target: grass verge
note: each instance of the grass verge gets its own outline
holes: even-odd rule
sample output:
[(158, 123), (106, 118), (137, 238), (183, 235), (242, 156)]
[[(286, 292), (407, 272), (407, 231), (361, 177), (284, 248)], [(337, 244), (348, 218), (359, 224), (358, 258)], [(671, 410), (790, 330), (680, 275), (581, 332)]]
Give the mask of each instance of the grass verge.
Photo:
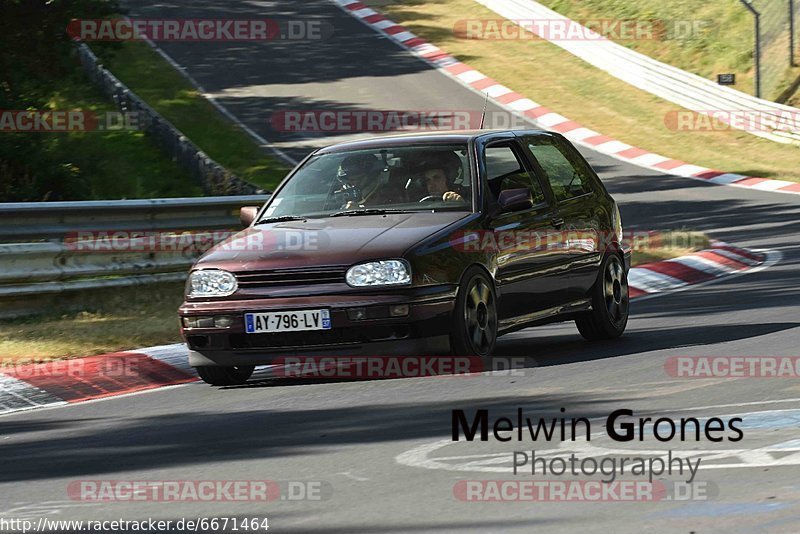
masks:
[(108, 46), (103, 43), (93, 43), (92, 48), (108, 69), (133, 91), (195, 143), (213, 159), (242, 179), (270, 191), (276, 186), (289, 170), (283, 162), (264, 154), (263, 150), (242, 130), (226, 118), (178, 72), (145, 42), (122, 42), (120, 46)]
[(704, 249), (709, 248), (710, 240), (708, 236), (700, 232), (677, 230), (678, 231), (658, 232), (653, 238), (640, 242), (634, 240), (631, 261), (631, 266), (638, 266), (643, 264), (671, 259)]
[[(1, 143), (17, 153), (27, 154), (27, 164), (39, 166), (28, 176), (12, 176), (0, 181), (0, 198), (5, 201), (76, 200), (194, 196), (202, 196), (202, 188), (185, 172), (160, 151), (143, 132), (127, 129), (111, 130), (73, 131), (56, 133), (2, 133)], [(98, 115), (118, 110), (91, 83), (81, 70), (77, 70), (49, 84), (42, 83), (38, 88), (45, 110), (77, 110), (90, 111)]]
[(379, 0), (362, 0), (366, 4), (380, 10), (405, 27), (501, 83), (545, 106), (585, 126), (635, 146), (695, 164), (739, 174), (800, 182), (800, 147), (767, 141), (742, 131), (676, 131), (668, 128), (665, 122), (679, 107), (633, 87), (577, 58), (547, 41), (519, 40), (471, 40), (457, 38), (453, 30), (460, 19), (498, 19), (496, 14), (472, 0), (409, 0), (402, 2)]
[(0, 360), (22, 362), (72, 358), (177, 342), (181, 341), (178, 325), (177, 309), (183, 300), (184, 283), (165, 283), (142, 287), (117, 289), (107, 298), (93, 300), (94, 304), (86, 307), (84, 311), (67, 313), (53, 313), (18, 319), (0, 321)]

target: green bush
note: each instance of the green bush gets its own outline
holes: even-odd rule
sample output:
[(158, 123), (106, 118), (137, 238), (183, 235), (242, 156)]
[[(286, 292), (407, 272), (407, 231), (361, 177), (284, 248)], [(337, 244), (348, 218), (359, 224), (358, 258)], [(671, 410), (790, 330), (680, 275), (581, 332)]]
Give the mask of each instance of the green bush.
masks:
[[(42, 132), (0, 132), (0, 201), (71, 200), (201, 195), (203, 189), (180, 169), (138, 130), (48, 133)], [(95, 0), (0, 0), (0, 104), (0, 110), (81, 110), (99, 113), (116, 110), (111, 102), (96, 89), (81, 68), (66, 29), (70, 20), (83, 18), (98, 19), (120, 12), (116, 1)]]

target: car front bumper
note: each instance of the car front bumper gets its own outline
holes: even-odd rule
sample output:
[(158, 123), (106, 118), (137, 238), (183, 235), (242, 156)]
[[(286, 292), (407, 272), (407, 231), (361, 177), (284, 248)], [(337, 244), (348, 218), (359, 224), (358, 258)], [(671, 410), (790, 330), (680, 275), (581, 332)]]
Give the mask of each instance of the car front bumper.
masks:
[[(191, 366), (214, 366), (267, 365), (283, 358), (305, 356), (388, 356), (438, 354), (448, 351), (456, 286), (436, 286), (386, 294), (347, 294), (198, 302), (187, 302), (178, 310), (182, 321), (183, 317), (209, 317), (224, 315), (232, 318), (232, 325), (226, 328), (181, 328), (189, 349), (189, 362)], [(250, 312), (297, 310), (330, 309), (331, 329), (293, 332), (249, 334), (245, 332), (244, 314)], [(389, 306), (408, 304), (408, 316), (388, 317)], [(351, 317), (353, 309), (364, 309), (368, 318), (356, 320)]]

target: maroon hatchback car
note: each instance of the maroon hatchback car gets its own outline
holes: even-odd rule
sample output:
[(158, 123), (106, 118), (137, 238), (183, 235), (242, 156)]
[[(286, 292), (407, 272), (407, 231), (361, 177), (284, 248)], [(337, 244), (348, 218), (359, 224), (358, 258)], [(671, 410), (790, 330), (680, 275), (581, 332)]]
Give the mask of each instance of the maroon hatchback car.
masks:
[(621, 246), (622, 227), (618, 207), (588, 163), (564, 137), (553, 132), (480, 130), (391, 136), (340, 144), (315, 151), (291, 172), (262, 207), (242, 208), (241, 217), (245, 230), (207, 252), (192, 268), (179, 312), (191, 363), (204, 381), (218, 386), (246, 382), (256, 366), (291, 356), (452, 354), (490, 359), (499, 335), (543, 323), (573, 319), (586, 339), (616, 338), (625, 331), (629, 308), (627, 277), (631, 253)]

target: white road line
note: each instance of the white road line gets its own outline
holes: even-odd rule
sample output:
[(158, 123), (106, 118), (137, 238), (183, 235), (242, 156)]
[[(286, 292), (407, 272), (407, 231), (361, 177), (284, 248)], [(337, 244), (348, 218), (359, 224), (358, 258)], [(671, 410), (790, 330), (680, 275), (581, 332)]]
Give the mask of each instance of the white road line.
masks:
[(165, 363), (188, 373), (194, 374), (194, 370), (188, 363), (188, 349), (186, 345), (182, 343), (151, 347), (128, 351), (128, 352), (144, 354), (151, 358)]
[(688, 283), (659, 272), (654, 271), (641, 267), (635, 267), (630, 270), (628, 276), (628, 285), (649, 293), (665, 291), (683, 286)]
[(418, 36), (408, 31), (404, 31), (389, 36), (400, 42), (404, 42), (412, 39)]
[(0, 415), (26, 410), (41, 408), (47, 406), (63, 405), (67, 403), (61, 399), (50, 394), (45, 391), (19, 379), (4, 374), (0, 374)]
[(595, 131), (588, 128), (583, 127), (579, 127), (564, 134), (568, 138), (576, 142), (583, 142), (586, 138), (594, 137), (600, 135), (599, 133)]
[(657, 164), (662, 163), (671, 159), (658, 154), (652, 153), (648, 153), (631, 159), (630, 161), (635, 163), (639, 165), (649, 166), (653, 166)]
[(729, 273), (736, 272), (739, 270), (732, 267), (715, 262), (707, 258), (696, 256), (683, 256), (669, 261), (671, 261), (682, 264), (693, 269), (707, 273), (716, 276), (722, 276)]
[(782, 180), (768, 179), (748, 187), (764, 191), (774, 191), (777, 189), (788, 186), (793, 185), (793, 182), (786, 181)]
[(596, 146), (596, 148), (602, 152), (607, 153), (612, 153), (616, 154), (634, 147), (626, 143), (619, 141), (615, 140), (611, 140)]
[(496, 98), (512, 92), (512, 90), (505, 86), (501, 84), (497, 84), (491, 86), (484, 90), (491, 98)]
[(537, 118), (536, 121), (543, 127), (548, 128), (561, 123), (569, 121), (567, 118), (559, 114), (554, 112), (550, 112)]
[(486, 78), (486, 76), (475, 70), (470, 70), (457, 75), (459, 79), (466, 83), (470, 83), (470, 84), (475, 82)]
[(170, 56), (154, 42), (146, 37), (145, 42), (174, 68), (196, 88), (218, 111), (244, 131), (264, 148), (268, 149), (274, 154), (286, 162), (292, 165), (296, 165), (298, 161), (281, 150), (273, 146), (272, 142), (263, 137), (241, 121), (238, 117), (231, 112), (202, 87), (199, 82), (190, 75), (185, 68)]
[[(396, 26), (397, 24), (392, 21), (385, 19), (374, 23), (372, 23), (372, 26), (374, 26), (379, 29), (384, 30), (390, 27)], [(369, 23), (365, 22), (367, 24), (371, 24)]]
[(539, 105), (527, 98), (522, 98), (509, 103), (508, 105), (510, 108), (516, 111), (522, 112), (539, 107)]
[(755, 265), (759, 263), (757, 261), (750, 258), (729, 250), (719, 248), (710, 250), (715, 253), (733, 260), (743, 263), (747, 265)]
[(370, 8), (361, 8), (363, 9), (356, 10), (351, 12), (352, 14), (353, 15), (360, 18), (364, 18), (373, 15), (377, 14), (377, 12)]

